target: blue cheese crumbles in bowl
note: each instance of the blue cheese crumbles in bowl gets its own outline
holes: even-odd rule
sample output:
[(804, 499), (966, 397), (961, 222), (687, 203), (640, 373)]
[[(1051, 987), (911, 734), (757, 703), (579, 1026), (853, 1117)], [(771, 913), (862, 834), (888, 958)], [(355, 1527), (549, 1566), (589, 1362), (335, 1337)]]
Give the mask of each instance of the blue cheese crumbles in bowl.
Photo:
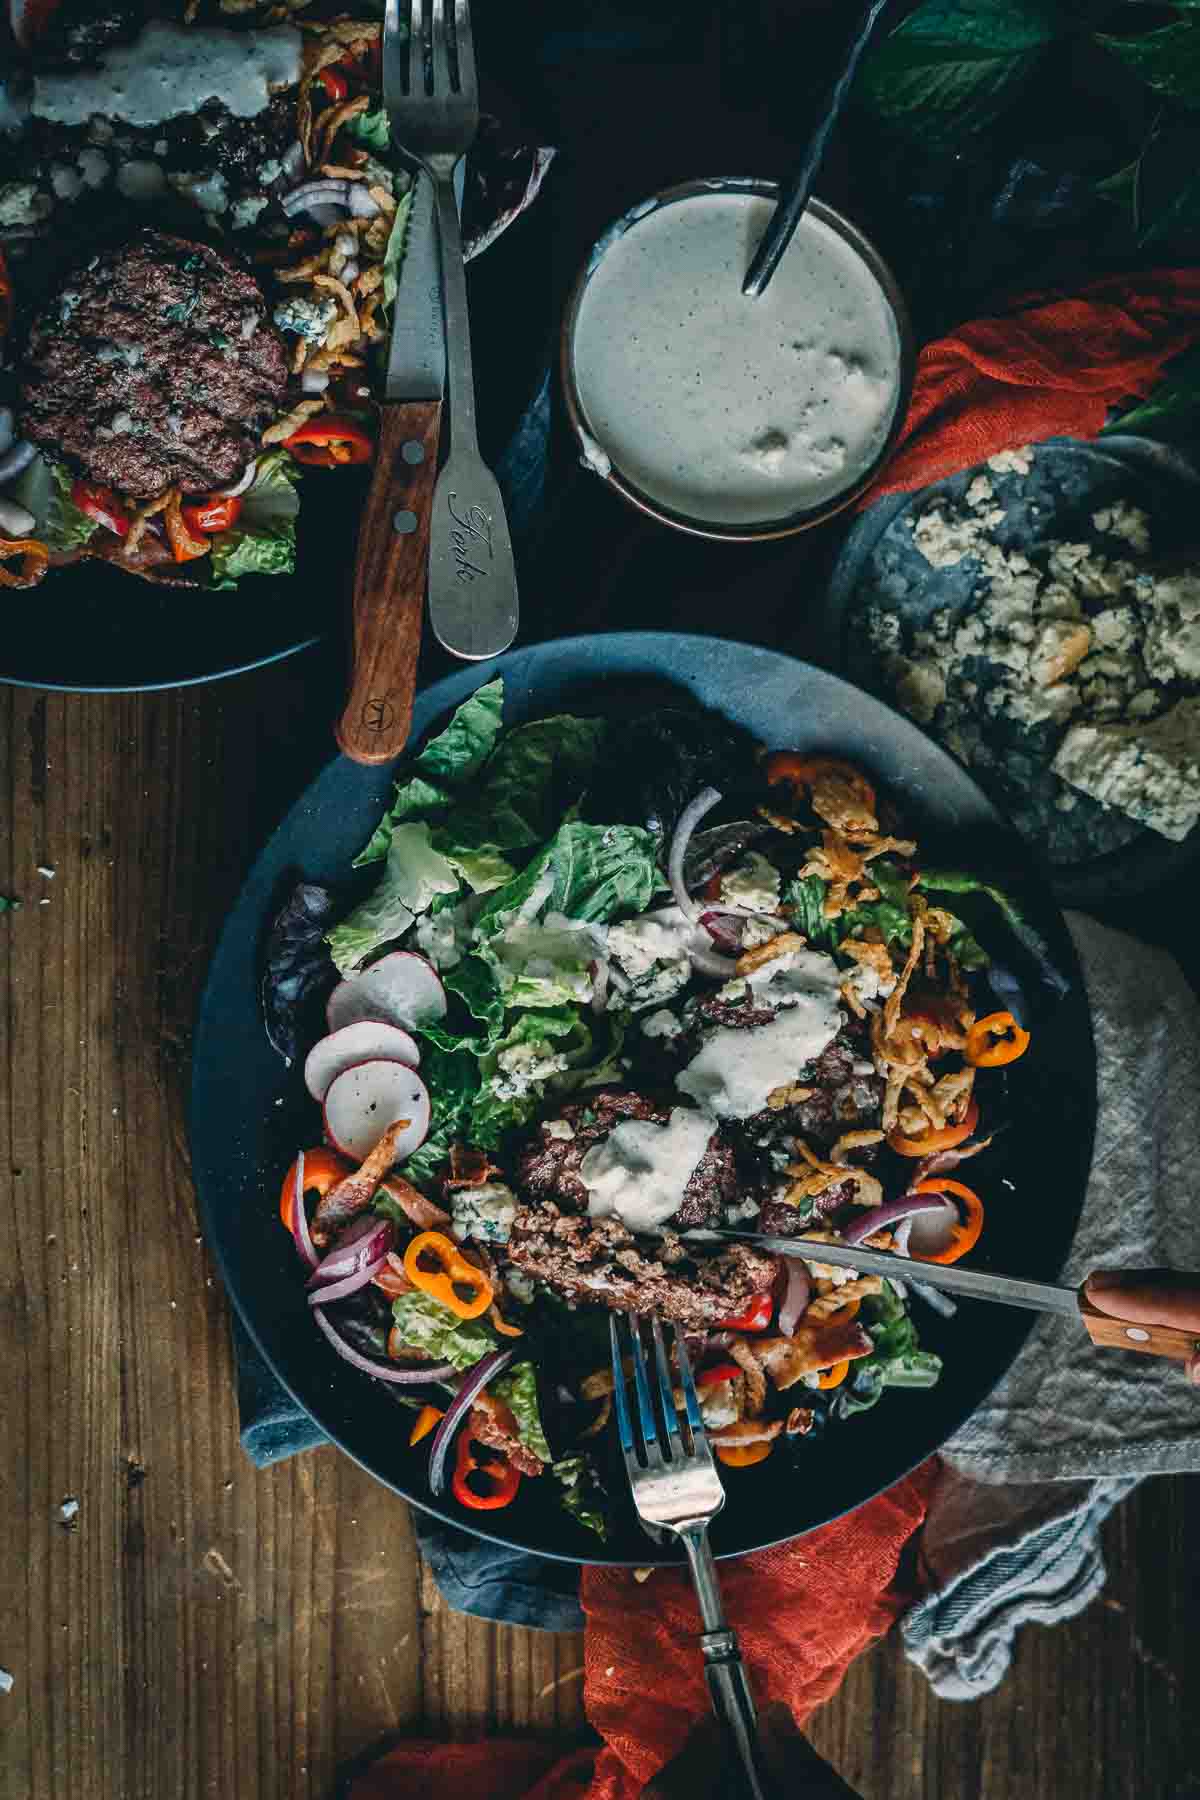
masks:
[(912, 376), (906, 313), (892, 277), (873, 248), (849, 222), (818, 201), (811, 204), (764, 296), (751, 300), (741, 293), (742, 276), (774, 208), (774, 184), (731, 179), (692, 182), (657, 196), (628, 212), (597, 244), (570, 300), (563, 332), (562, 371), (568, 407), (584, 463), (642, 509), (683, 529), (717, 537), (755, 539), (799, 530), (847, 504), (880, 468), (903, 418)]

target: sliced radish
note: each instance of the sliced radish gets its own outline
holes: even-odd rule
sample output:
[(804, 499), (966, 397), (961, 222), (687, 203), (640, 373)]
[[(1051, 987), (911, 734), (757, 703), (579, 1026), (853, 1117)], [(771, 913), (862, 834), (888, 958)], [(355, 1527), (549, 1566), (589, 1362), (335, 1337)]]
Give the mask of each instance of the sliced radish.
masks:
[(318, 1103), (322, 1102), (333, 1080), (348, 1068), (367, 1060), (391, 1060), (416, 1068), (420, 1061), (419, 1046), (410, 1034), (402, 1028), (379, 1020), (362, 1020), (332, 1032), (313, 1047), (305, 1061), (304, 1078), (309, 1092)]
[(422, 1079), (410, 1068), (400, 1062), (374, 1059), (354, 1065), (337, 1076), (329, 1086), (324, 1099), (324, 1120), (327, 1137), (336, 1149), (357, 1163), (363, 1162), (389, 1127), (403, 1118), (411, 1123), (398, 1140), (396, 1158), (400, 1162), (418, 1148), (427, 1135), (430, 1117), (430, 1100)]
[(344, 1026), (369, 1020), (381, 1021), (406, 1029), (444, 1018), (447, 1007), (445, 990), (434, 968), (426, 959), (412, 952), (394, 951), (334, 989), (327, 1005), (327, 1021), (331, 1034)]

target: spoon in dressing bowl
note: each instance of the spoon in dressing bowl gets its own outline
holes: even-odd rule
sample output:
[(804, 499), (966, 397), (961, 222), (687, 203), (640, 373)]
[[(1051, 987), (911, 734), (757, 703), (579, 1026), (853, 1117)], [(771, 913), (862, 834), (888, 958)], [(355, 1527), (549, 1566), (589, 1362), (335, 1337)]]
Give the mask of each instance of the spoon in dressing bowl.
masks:
[(860, 25), (846, 52), (845, 61), (794, 175), (782, 190), (777, 207), (758, 246), (742, 284), (743, 295), (756, 298), (762, 295), (786, 250), (809, 203), (832, 131), (844, 108), (860, 62), (887, 0), (869, 0)]

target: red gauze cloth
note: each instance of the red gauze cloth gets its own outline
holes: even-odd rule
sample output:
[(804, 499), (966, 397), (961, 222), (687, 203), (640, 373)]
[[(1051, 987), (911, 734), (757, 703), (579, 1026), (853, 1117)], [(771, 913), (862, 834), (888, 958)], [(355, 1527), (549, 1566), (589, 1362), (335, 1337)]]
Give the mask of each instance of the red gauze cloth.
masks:
[[(584, 1569), (580, 1597), (586, 1615), (584, 1703), (589, 1720), (606, 1742), (598, 1752), (582, 1751), (558, 1761), (554, 1749), (526, 1741), (496, 1740), (475, 1744), (405, 1743), (374, 1764), (352, 1787), (349, 1800), (430, 1800), (457, 1793), (488, 1800), (633, 1800), (654, 1773), (681, 1750), (692, 1725), (710, 1709), (699, 1644), (700, 1623), (690, 1581), (682, 1571), (657, 1571), (643, 1584), (625, 1570)], [(721, 1580), (728, 1618), (738, 1631), (755, 1697), (786, 1702), (801, 1723), (837, 1690), (850, 1663), (889, 1628), (914, 1597), (914, 1588), (897, 1574), (903, 1550), (924, 1519), (939, 1465), (932, 1458), (912, 1475), (840, 1520), (776, 1549), (722, 1564)]]
[(1053, 299), (1031, 295), (1015, 301), (1005, 316), (978, 320), (925, 347), (919, 354), (913, 396), (898, 446), (882, 477), (858, 504), (868, 505), (887, 493), (913, 490), (980, 462), (999, 451), (1056, 436), (1096, 437), (1113, 406), (1150, 393), (1168, 361), (1200, 339), (1200, 269), (1165, 270), (1106, 277), (1085, 286), (1075, 296)]

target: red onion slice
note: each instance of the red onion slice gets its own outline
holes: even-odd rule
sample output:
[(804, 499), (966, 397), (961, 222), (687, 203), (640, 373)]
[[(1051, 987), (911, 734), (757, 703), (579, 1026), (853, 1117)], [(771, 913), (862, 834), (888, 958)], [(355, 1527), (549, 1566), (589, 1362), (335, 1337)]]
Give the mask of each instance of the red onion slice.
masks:
[(669, 851), (667, 872), (669, 881), (676, 903), (690, 923), (696, 924), (700, 912), (688, 893), (683, 877), (683, 866), (690, 841), (699, 823), (722, 799), (721, 793), (713, 787), (706, 787), (691, 801), (680, 816)]
[(338, 207), (348, 211), (350, 203), (348, 180), (335, 178), (321, 178), (304, 182), (283, 197), (280, 203), (285, 214), (292, 216), (299, 212), (309, 210), (313, 205)]
[(779, 1312), (778, 1327), (781, 1334), (789, 1338), (793, 1336), (797, 1325), (808, 1305), (811, 1293), (811, 1280), (805, 1263), (798, 1257), (787, 1256), (782, 1258), (787, 1274), (786, 1290)]
[(944, 1195), (929, 1196), (938, 1201), (940, 1216), (914, 1221), (909, 1240), (909, 1256), (919, 1259), (926, 1256), (940, 1254), (950, 1243), (954, 1230), (962, 1220), (956, 1202)]
[(312, 1242), (305, 1206), (304, 1193), (304, 1154), (301, 1150), (297, 1158), (292, 1215), (292, 1234), (298, 1254), (310, 1270), (315, 1270), (319, 1262), (318, 1254)]
[(310, 1281), (309, 1286), (337, 1282), (357, 1274), (368, 1264), (379, 1265), (393, 1247), (396, 1228), (391, 1221), (369, 1213), (351, 1222), (318, 1265)]
[[(842, 1241), (849, 1246), (859, 1245), (876, 1232), (909, 1217), (944, 1210), (946, 1203), (942, 1196), (913, 1194), (909, 1193), (875, 1208), (868, 1209), (841, 1232)], [(819, 1245), (814, 1249), (813, 1260), (820, 1261)]]
[(238, 480), (231, 485), (214, 490), (217, 494), (227, 497), (237, 497), (243, 494), (253, 483), (257, 470), (257, 458), (253, 458), (246, 466)]
[(360, 1352), (348, 1343), (321, 1309), (315, 1309), (312, 1316), (318, 1327), (327, 1338), (339, 1356), (356, 1368), (377, 1379), (396, 1384), (418, 1384), (444, 1380), (455, 1373), (451, 1364), (427, 1364), (417, 1368), (398, 1368), (376, 1361)]
[(370, 1283), (374, 1278), (389, 1262), (386, 1253), (343, 1278), (335, 1281), (327, 1281), (311, 1289), (308, 1295), (308, 1304), (312, 1307), (320, 1307), (351, 1296)]
[(741, 954), (742, 934), (740, 926), (748, 915), (735, 915), (727, 909), (713, 908), (702, 913), (699, 921), (720, 951), (736, 955)]
[(737, 973), (737, 965), (735, 960), (695, 945), (689, 945), (688, 952), (689, 958), (694, 967), (701, 972), (722, 981), (735, 977)]
[(458, 1428), (465, 1419), (476, 1398), (492, 1379), (508, 1367), (514, 1353), (510, 1349), (494, 1351), (484, 1356), (464, 1374), (461, 1385), (450, 1404), (434, 1435), (431, 1446), (429, 1469), (430, 1488), (435, 1496), (441, 1496), (445, 1486), (445, 1469), (448, 1452)]

